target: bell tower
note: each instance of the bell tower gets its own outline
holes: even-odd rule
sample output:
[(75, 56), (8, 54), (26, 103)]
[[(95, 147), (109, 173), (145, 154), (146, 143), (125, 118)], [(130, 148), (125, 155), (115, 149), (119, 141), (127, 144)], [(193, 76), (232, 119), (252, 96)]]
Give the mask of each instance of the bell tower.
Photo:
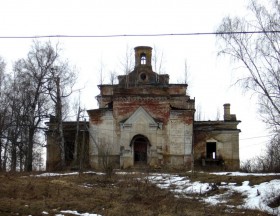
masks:
[(159, 74), (153, 71), (152, 66), (152, 47), (146, 46), (138, 46), (134, 48), (135, 54), (135, 65), (134, 70), (129, 73), (125, 75), (119, 75), (118, 78), (119, 82), (119, 86), (123, 86), (128, 87), (143, 85), (161, 85), (159, 84), (165, 85), (169, 83), (169, 75), (167, 74)]
[(135, 68), (138, 67), (150, 67), (148, 68), (152, 69), (151, 61), (152, 55), (152, 48), (147, 46), (139, 46), (134, 48), (135, 52)]

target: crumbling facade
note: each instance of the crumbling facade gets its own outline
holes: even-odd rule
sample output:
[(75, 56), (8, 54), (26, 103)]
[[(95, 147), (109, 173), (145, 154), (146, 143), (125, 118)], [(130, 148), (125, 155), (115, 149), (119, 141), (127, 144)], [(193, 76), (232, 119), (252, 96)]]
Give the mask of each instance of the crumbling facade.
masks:
[(99, 85), (100, 93), (96, 98), (99, 104), (99, 109), (87, 110), (89, 117), (89, 132), (88, 155), (89, 165), (93, 168), (101, 168), (105, 160), (110, 162), (114, 167), (127, 168), (143, 165), (158, 167), (173, 167), (187, 169), (194, 163), (201, 166), (220, 166), (231, 170), (235, 170), (239, 168), (239, 134), (240, 130), (237, 127), (240, 121), (237, 121), (235, 115), (230, 114), (230, 105), (225, 103), (224, 108), (225, 112), (223, 121), (194, 121), (195, 107), (195, 102), (187, 93), (187, 84), (169, 84), (169, 75), (165, 74), (159, 74), (153, 71), (151, 62), (152, 56), (152, 47), (141, 46), (135, 48), (135, 69), (126, 75), (118, 76), (118, 84), (106, 85)]
[(230, 104), (224, 104), (224, 121), (194, 121), (194, 156), (195, 164), (200, 165), (203, 167), (211, 167), (216, 166), (229, 170), (238, 170), (240, 165), (239, 156), (239, 135), (240, 131), (237, 127), (240, 122), (236, 120), (236, 115), (230, 114)]

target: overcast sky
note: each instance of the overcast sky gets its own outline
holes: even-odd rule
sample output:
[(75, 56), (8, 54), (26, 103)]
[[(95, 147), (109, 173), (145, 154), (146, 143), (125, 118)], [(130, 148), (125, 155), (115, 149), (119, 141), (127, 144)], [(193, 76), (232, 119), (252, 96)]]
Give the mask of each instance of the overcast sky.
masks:
[[(95, 97), (99, 92), (96, 86), (99, 82), (99, 70), (102, 63), (105, 75), (113, 71), (123, 74), (121, 67), (121, 63), (126, 53), (127, 48), (131, 49), (140, 45), (156, 47), (163, 55), (164, 73), (170, 74), (170, 82), (175, 83), (184, 81), (184, 64), (187, 59), (190, 74), (189, 81), (189, 92), (191, 99), (195, 97), (197, 108), (201, 110), (202, 116), (205, 120), (215, 120), (219, 109), (221, 119), (223, 115), (223, 103), (231, 103), (231, 111), (242, 122), (238, 127), (243, 131), (240, 135), (240, 155), (242, 160), (249, 158), (260, 153), (265, 144), (267, 133), (257, 114), (256, 99), (249, 94), (244, 94), (241, 88), (233, 85), (237, 68), (227, 58), (217, 57), (218, 46), (215, 36), (180, 36), (146, 37), (71, 38), (47, 38), (38, 40), (49, 40), (60, 43), (63, 53), (63, 57), (68, 58), (71, 64), (76, 66), (79, 73), (79, 80), (77, 88), (85, 86), (81, 93), (81, 102), (86, 109), (98, 108)], [(1, 25), (0, 36), (76, 35), (83, 36), (143, 34), (158, 34), (163, 33), (167, 34), (205, 32), (214, 32), (224, 16), (230, 15), (247, 16), (246, 7), (247, 1), (241, 0), (174, 0), (170, 1), (162, 0), (143, 0), (139, 1), (123, 0), (47, 0), (0, 0), (0, 15)], [(0, 54), (8, 63), (8, 70), (16, 59), (25, 57), (32, 43), (32, 39), (2, 39), (0, 41)]]

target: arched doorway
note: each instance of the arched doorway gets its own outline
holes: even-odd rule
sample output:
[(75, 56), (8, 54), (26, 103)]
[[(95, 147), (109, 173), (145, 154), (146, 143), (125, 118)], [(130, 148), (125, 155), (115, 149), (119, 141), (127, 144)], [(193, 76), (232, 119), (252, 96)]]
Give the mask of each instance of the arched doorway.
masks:
[(134, 151), (134, 164), (137, 165), (144, 164), (142, 165), (147, 164), (147, 151), (149, 143), (148, 139), (145, 136), (141, 135), (137, 135), (132, 139), (132, 143)]

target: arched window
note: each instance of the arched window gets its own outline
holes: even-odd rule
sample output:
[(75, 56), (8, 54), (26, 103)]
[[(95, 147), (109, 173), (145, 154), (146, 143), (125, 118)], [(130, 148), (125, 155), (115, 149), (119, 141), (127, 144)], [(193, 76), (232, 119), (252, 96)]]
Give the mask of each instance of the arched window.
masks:
[(146, 63), (146, 54), (144, 53), (143, 52), (140, 56), (141, 61), (141, 65), (145, 65)]

